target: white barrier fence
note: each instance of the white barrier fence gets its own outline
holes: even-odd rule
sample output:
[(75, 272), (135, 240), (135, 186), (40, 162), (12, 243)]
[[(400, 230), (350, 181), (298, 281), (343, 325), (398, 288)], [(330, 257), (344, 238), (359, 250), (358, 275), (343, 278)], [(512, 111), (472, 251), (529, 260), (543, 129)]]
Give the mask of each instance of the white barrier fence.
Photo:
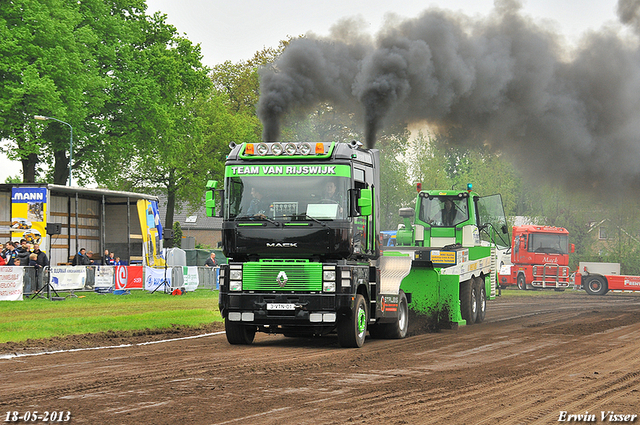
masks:
[(94, 291), (102, 293), (108, 293), (116, 291), (140, 290), (169, 292), (181, 287), (187, 291), (193, 291), (199, 288), (218, 290), (219, 267), (181, 266), (171, 266), (161, 269), (139, 266), (54, 266), (50, 268), (38, 269), (31, 266), (0, 266), (0, 301), (7, 300), (22, 300), (27, 297), (41, 293), (44, 289), (63, 292), (88, 291)]

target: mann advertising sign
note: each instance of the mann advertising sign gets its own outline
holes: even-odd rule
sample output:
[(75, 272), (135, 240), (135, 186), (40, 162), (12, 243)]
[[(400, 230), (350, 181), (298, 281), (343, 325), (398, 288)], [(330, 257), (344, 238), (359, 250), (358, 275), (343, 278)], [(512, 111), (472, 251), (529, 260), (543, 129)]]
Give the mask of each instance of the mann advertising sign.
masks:
[(44, 239), (46, 235), (47, 192), (47, 188), (37, 187), (14, 187), (12, 188), (11, 235), (12, 241), (19, 241), (24, 238), (28, 243), (35, 244), (41, 244), (41, 248), (44, 252), (46, 246)]

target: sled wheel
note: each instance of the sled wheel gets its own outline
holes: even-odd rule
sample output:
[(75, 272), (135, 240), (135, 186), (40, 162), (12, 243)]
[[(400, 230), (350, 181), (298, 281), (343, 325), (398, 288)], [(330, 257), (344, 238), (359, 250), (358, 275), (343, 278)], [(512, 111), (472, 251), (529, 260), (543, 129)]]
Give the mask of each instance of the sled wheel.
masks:
[(254, 326), (243, 325), (243, 324), (237, 322), (233, 322), (228, 319), (225, 319), (225, 331), (227, 339), (230, 344), (237, 345), (249, 345), (253, 342), (255, 335), (256, 330)]
[(481, 323), (485, 320), (486, 312), (486, 292), (484, 279), (481, 277), (476, 278), (477, 282), (477, 312), (476, 323)]
[(338, 336), (339, 342), (342, 347), (359, 348), (364, 345), (367, 328), (367, 323), (368, 319), (367, 314), (367, 309), (364, 297), (360, 293), (355, 296), (354, 308), (350, 316), (342, 317), (338, 323)]
[(460, 305), (462, 318), (466, 321), (467, 325), (470, 325), (476, 322), (478, 312), (477, 307), (477, 300), (476, 285), (473, 284), (473, 279), (460, 283)]

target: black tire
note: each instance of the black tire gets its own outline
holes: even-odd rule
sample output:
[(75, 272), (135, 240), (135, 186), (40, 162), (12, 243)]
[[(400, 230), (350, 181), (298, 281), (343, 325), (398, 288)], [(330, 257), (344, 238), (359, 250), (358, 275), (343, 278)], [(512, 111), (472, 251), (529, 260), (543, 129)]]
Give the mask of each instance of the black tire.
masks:
[(527, 290), (527, 287), (525, 278), (524, 274), (519, 274), (517, 278), (517, 285), (518, 289), (523, 290)]
[(337, 328), (339, 342), (342, 347), (349, 348), (359, 348), (363, 346), (366, 337), (368, 317), (367, 306), (364, 298), (360, 293), (355, 296), (354, 308), (349, 316), (341, 317), (338, 323)]
[(482, 277), (476, 278), (477, 296), (477, 312), (476, 323), (481, 323), (485, 320), (486, 314), (486, 293), (485, 282)]
[(608, 291), (608, 286), (605, 278), (601, 276), (588, 276), (583, 286), (588, 295), (605, 295)]
[(256, 331), (255, 326), (245, 325), (238, 322), (234, 322), (229, 320), (230, 319), (225, 319), (225, 331), (227, 339), (230, 344), (237, 345), (249, 345), (253, 342), (255, 335)]
[(397, 339), (401, 339), (406, 337), (408, 330), (409, 315), (408, 314), (408, 304), (406, 296), (404, 292), (400, 291), (399, 295), (398, 310), (398, 316), (396, 321), (392, 323), (386, 323), (374, 325), (369, 328), (369, 335), (374, 338)]
[(476, 286), (473, 281), (473, 279), (460, 283), (460, 305), (462, 318), (465, 320), (468, 326), (476, 322), (477, 316), (477, 299)]

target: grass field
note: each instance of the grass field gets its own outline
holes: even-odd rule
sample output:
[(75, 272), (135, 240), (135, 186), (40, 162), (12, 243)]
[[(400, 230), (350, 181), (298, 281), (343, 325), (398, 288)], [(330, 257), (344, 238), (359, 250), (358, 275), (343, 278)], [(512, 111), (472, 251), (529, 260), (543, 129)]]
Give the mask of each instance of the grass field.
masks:
[[(196, 326), (222, 320), (218, 308), (218, 292), (205, 289), (200, 289), (181, 296), (172, 296), (161, 292), (133, 291), (128, 295), (99, 294), (92, 292), (76, 292), (77, 298), (69, 297), (62, 301), (50, 301), (46, 299), (25, 299), (21, 302), (0, 301), (0, 343), (11, 342), (97, 332), (167, 328), (175, 325)], [(70, 294), (58, 293), (62, 296)]]

